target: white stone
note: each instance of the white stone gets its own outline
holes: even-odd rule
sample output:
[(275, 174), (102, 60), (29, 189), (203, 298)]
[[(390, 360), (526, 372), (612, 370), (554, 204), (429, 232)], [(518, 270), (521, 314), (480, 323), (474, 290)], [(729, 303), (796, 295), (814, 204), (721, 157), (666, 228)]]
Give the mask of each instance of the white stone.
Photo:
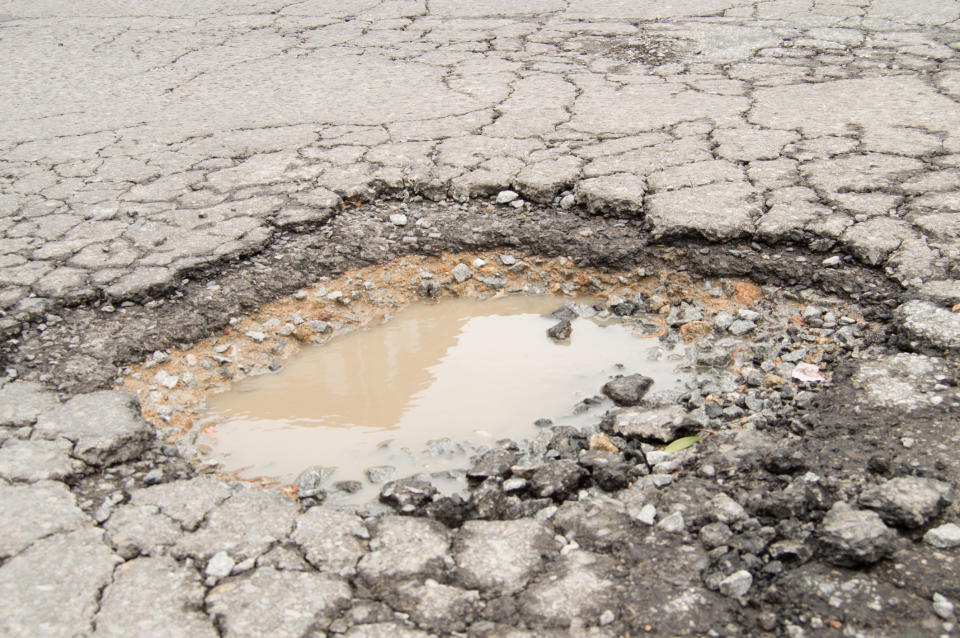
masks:
[(951, 549), (960, 546), (960, 526), (953, 523), (948, 523), (927, 531), (923, 538), (926, 543), (934, 547), (941, 549)]
[(515, 200), (520, 196), (516, 192), (509, 190), (506, 190), (499, 192), (496, 198), (496, 204), (507, 204)]
[(389, 219), (391, 223), (397, 226), (404, 226), (407, 224), (408, 220), (406, 215), (398, 213), (390, 215)]
[(721, 594), (733, 598), (738, 598), (745, 595), (749, 590), (753, 582), (753, 578), (749, 571), (743, 570), (738, 570), (721, 581), (719, 586)]
[(236, 562), (226, 552), (220, 551), (213, 556), (208, 563), (205, 571), (205, 575), (219, 579), (230, 575)]

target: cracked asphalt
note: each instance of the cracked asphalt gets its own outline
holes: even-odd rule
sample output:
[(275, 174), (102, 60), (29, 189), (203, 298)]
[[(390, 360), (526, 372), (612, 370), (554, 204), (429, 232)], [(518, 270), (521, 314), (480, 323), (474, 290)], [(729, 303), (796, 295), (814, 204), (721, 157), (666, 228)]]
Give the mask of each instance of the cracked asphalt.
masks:
[[(960, 4), (952, 0), (647, 0), (394, 0), (183, 2), (7, 0), (0, 5), (0, 54), (7, 62), (0, 90), (0, 361), (4, 375), (0, 392), (0, 634), (12, 636), (400, 636), (855, 635), (956, 635), (958, 546), (956, 370), (960, 331)], [(857, 303), (884, 335), (857, 347), (821, 406), (791, 407), (825, 422), (823, 432), (728, 431), (668, 483), (649, 477), (618, 493), (576, 493), (552, 512), (445, 526), (433, 517), (374, 517), (322, 507), (304, 508), (276, 494), (219, 482), (162, 446), (129, 397), (111, 390), (120, 371), (153, 351), (191, 343), (227, 325), (231, 318), (322, 278), (405, 255), (506, 248), (528, 255), (569, 255), (581, 265), (632, 269), (650, 259), (705, 275), (753, 276), (757, 283), (826, 291)], [(520, 194), (509, 206), (490, 202), (504, 189)], [(854, 451), (857, 436), (869, 439), (873, 457)], [(652, 505), (663, 514), (654, 527), (640, 511)], [(412, 223), (389, 221), (401, 211)]]

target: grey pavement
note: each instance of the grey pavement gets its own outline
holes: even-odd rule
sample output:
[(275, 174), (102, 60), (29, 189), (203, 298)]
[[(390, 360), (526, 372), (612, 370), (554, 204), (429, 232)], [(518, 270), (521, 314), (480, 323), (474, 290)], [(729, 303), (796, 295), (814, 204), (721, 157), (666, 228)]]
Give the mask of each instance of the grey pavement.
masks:
[(564, 192), (585, 209), (644, 220), (654, 237), (752, 238), (774, 243), (788, 239), (823, 249), (837, 244), (928, 297), (956, 299), (960, 251), (960, 61), (960, 8), (954, 0), (804, 2), (531, 0), (526, 2), (375, 0), (277, 2), (187, 2), (168, 9), (146, 2), (5, 2), (0, 20), (0, 54), (9, 62), (0, 95), (0, 305), (6, 330), (64, 303), (140, 298), (174, 287), (185, 273), (259, 250), (283, 232), (322, 223), (349, 201), (396, 193), (459, 201), (513, 188), (531, 202), (555, 203)]
[[(19, 380), (0, 388), (0, 636), (447, 636), (492, 637), (663, 635), (817, 635), (838, 623), (849, 636), (955, 635), (960, 511), (943, 468), (935, 449), (956, 450), (956, 363), (960, 293), (960, 4), (954, 0), (522, 0), (98, 1), (7, 0), (0, 4), (0, 114), (0, 333), (9, 339), (28, 326), (41, 333), (65, 305), (111, 310), (119, 302), (153, 303), (188, 277), (261, 252), (290, 236), (310, 236), (363, 203), (382, 198), (463, 203), (515, 190), (517, 215), (541, 207), (635, 222), (653, 241), (752, 242), (762, 250), (798, 246), (810, 254), (845, 253), (899, 287), (892, 331), (869, 339), (917, 352), (865, 354), (849, 376), (858, 393), (829, 395), (858, 415), (839, 425), (864, 436), (864, 454), (826, 444), (802, 458), (784, 453), (779, 436), (749, 429), (721, 433), (698, 468), (679, 463), (609, 495), (586, 490), (514, 520), (445, 525), (434, 518), (379, 516), (300, 505), (278, 493), (198, 475), (158, 440), (131, 397), (111, 391), (70, 396)], [(580, 464), (565, 459), (525, 476), (556, 498), (551, 470)], [(801, 447), (808, 398), (784, 440)], [(912, 454), (901, 477), (888, 455)], [(833, 481), (839, 457), (855, 478)]]

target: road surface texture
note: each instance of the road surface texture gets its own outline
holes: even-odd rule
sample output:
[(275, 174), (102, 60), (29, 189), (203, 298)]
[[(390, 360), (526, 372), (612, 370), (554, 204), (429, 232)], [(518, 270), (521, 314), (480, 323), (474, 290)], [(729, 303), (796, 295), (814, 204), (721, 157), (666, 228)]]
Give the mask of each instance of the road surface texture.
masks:
[[(0, 106), (0, 362), (0, 636), (470, 636), (956, 636), (960, 560), (957, 362), (960, 343), (960, 3), (949, 0), (522, 0), (91, 1), (9, 0), (0, 3)], [(127, 365), (212, 335), (235, 317), (322, 278), (411, 254), (504, 249), (523, 258), (565, 255), (579, 265), (621, 269), (667, 267), (703, 276), (747, 277), (804, 301), (829, 292), (855, 305), (872, 328), (847, 332), (824, 388), (783, 377), (781, 348), (755, 355), (763, 401), (708, 410), (700, 393), (685, 396), (682, 409), (709, 415), (714, 435), (679, 462), (662, 459), (614, 489), (600, 489), (598, 452), (572, 433), (558, 430), (552, 456), (537, 468), (488, 461), (469, 503), (417, 500), (417, 485), (393, 485), (402, 516), (376, 516), (295, 502), (280, 494), (201, 475), (176, 447), (160, 442), (132, 397), (111, 389)], [(844, 318), (810, 304), (787, 339), (826, 338)], [(746, 372), (730, 391), (757, 385)], [(625, 464), (626, 433), (612, 463)]]

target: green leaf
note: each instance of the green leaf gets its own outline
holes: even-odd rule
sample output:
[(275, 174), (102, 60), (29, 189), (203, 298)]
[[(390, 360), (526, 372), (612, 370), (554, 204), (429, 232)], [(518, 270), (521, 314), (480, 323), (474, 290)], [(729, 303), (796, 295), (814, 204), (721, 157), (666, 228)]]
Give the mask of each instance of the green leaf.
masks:
[(690, 447), (702, 440), (702, 437), (698, 435), (696, 436), (689, 436), (680, 438), (673, 441), (665, 447), (663, 451), (667, 453), (672, 453), (680, 451)]

